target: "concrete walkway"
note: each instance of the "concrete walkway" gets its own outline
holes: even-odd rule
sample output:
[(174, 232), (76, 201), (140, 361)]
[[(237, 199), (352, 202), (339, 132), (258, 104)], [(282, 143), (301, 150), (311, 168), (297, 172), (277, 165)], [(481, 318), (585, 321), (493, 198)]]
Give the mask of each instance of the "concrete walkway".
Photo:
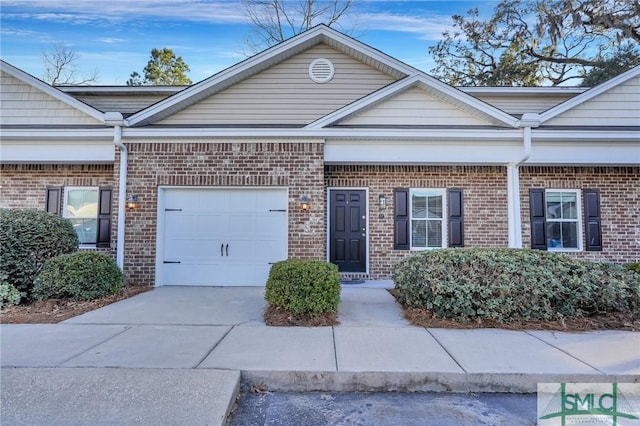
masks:
[(2, 378), (2, 424), (222, 424), (242, 382), (246, 386), (255, 385), (272, 390), (377, 391), (534, 392), (538, 382), (640, 382), (640, 333), (617, 331), (578, 333), (535, 331), (426, 329), (409, 325), (392, 296), (383, 288), (344, 286), (339, 311), (340, 326), (311, 328), (266, 326), (262, 320), (264, 288), (233, 288), (163, 287), (56, 324), (0, 325)]

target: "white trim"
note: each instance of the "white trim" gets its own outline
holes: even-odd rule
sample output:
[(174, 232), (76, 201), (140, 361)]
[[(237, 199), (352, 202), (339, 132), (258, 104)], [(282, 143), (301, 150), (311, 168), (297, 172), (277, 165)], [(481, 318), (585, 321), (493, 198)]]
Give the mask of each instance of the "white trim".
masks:
[(419, 74), (398, 81), (315, 121), (307, 125), (305, 129), (317, 129), (332, 125), (348, 117), (363, 111), (404, 91), (409, 88), (416, 86), (436, 93), (454, 105), (461, 104), (468, 107), (497, 124), (517, 127), (519, 120), (497, 108), (461, 91), (423, 74)]
[[(408, 208), (409, 214), (409, 241), (410, 251), (420, 251), (440, 249), (448, 247), (448, 219), (447, 202), (448, 188), (415, 188), (411, 187), (409, 190)], [(413, 245), (413, 211), (412, 200), (414, 193), (418, 193), (420, 192), (432, 192), (434, 193), (439, 192), (442, 202), (442, 217), (440, 218), (441, 224), (441, 245), (438, 247), (417, 247)], [(426, 223), (430, 220), (427, 216), (426, 218), (419, 218), (416, 220), (420, 220), (424, 219)], [(428, 234), (426, 237), (425, 243), (428, 243)], [(428, 205), (425, 207), (428, 212)]]
[(346, 274), (370, 274), (370, 216), (369, 205), (369, 187), (326, 187), (326, 194), (327, 199), (326, 208), (327, 222), (326, 233), (326, 261), (330, 263), (330, 240), (331, 238), (330, 233), (331, 225), (330, 227), (331, 219), (331, 201), (330, 192), (333, 190), (344, 190), (365, 191), (365, 199), (366, 225), (366, 238), (365, 257), (366, 259), (365, 272), (343, 272)]
[(109, 127), (73, 128), (42, 128), (22, 127), (20, 128), (0, 128), (0, 138), (4, 142), (7, 140), (59, 140), (80, 139), (85, 141), (90, 140), (105, 140), (111, 143), (113, 139), (113, 129)]
[(75, 98), (19, 69), (0, 59), (0, 71), (5, 72), (13, 77), (70, 106), (99, 121), (104, 122), (104, 113), (80, 101)]
[[(97, 186), (79, 186), (63, 186), (63, 204), (62, 208), (61, 217), (71, 220), (72, 219), (95, 219), (96, 223), (96, 242), (92, 243), (80, 243), (79, 248), (85, 249), (90, 248), (96, 248), (97, 244), (98, 231), (98, 212), (100, 193), (100, 188)], [(68, 205), (69, 204), (68, 199), (69, 192), (74, 190), (78, 190), (87, 191), (91, 190), (96, 192), (96, 212), (95, 216), (69, 217), (67, 213)], [(74, 228), (75, 231), (75, 225)]]
[[(584, 225), (582, 218), (582, 208), (581, 191), (578, 189), (547, 188), (545, 189), (545, 225), (552, 223), (576, 223), (577, 241), (577, 248), (558, 248), (550, 247), (547, 243), (547, 251), (558, 252), (583, 252), (583, 233), (582, 229)], [(547, 212), (548, 193), (576, 193), (576, 205), (577, 219), (565, 220), (549, 219)], [(545, 239), (547, 236), (545, 228)]]
[(540, 119), (542, 123), (556, 117), (561, 114), (621, 84), (635, 77), (640, 76), (640, 65), (633, 68), (597, 86), (558, 105), (540, 114)]
[[(179, 138), (229, 138), (233, 139), (248, 138), (293, 138), (339, 139), (398, 140), (422, 140), (426, 139), (449, 140), (461, 140), (465, 141), (474, 140), (502, 140), (522, 141), (522, 132), (516, 128), (503, 129), (485, 128), (458, 128), (454, 129), (410, 128), (330, 128), (310, 129), (306, 128), (294, 129), (268, 128), (123, 128), (123, 136), (128, 139), (141, 138), (174, 139)], [(192, 141), (175, 140), (171, 143), (191, 143)]]
[(5, 164), (37, 163), (44, 164), (113, 164), (115, 156), (114, 146), (112, 141), (104, 141), (88, 143), (81, 140), (59, 141), (15, 141), (2, 139), (2, 143), (0, 143), (0, 163)]

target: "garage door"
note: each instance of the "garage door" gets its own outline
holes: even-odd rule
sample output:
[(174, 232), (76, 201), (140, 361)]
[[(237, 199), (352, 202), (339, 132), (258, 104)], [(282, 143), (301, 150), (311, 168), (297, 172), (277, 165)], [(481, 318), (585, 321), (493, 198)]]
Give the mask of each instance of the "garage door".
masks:
[(246, 189), (242, 188), (228, 189), (183, 189), (168, 188), (159, 190), (163, 235), (159, 255), (163, 257), (158, 260), (160, 285), (229, 286), (262, 286), (266, 284), (271, 264), (287, 258), (288, 237), (287, 214), (288, 197), (287, 189)]

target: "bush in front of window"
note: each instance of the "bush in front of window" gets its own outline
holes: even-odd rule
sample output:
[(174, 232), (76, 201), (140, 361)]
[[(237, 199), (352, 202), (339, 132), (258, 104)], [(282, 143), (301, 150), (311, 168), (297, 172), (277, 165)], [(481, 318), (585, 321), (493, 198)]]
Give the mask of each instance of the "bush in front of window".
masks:
[(460, 248), (414, 253), (397, 264), (394, 270), (393, 279), (400, 303), (410, 307), (428, 309), (435, 317), (458, 320), (463, 322), (488, 319), (502, 323), (526, 320), (543, 320), (552, 321), (615, 312), (634, 313), (640, 316), (640, 277), (626, 270), (621, 266), (578, 260), (562, 254), (522, 249), (490, 249)]
[(303, 314), (311, 316), (316, 316), (326, 313), (336, 313), (340, 302), (341, 284), (337, 266), (324, 261), (290, 259), (273, 264), (266, 284), (265, 298), (270, 304), (295, 314)]
[(7, 283), (13, 286), (26, 297), (30, 297), (33, 287), (35, 278), (46, 260), (61, 254), (75, 252), (78, 248), (79, 244), (77, 235), (71, 223), (67, 220), (44, 211), (30, 210), (0, 209), (0, 270), (7, 275)]
[(123, 274), (111, 257), (98, 252), (81, 251), (73, 253), (60, 255), (45, 262), (43, 269), (36, 278), (33, 293), (34, 298), (40, 300), (52, 299), (91, 300), (118, 293), (122, 289), (124, 282)]

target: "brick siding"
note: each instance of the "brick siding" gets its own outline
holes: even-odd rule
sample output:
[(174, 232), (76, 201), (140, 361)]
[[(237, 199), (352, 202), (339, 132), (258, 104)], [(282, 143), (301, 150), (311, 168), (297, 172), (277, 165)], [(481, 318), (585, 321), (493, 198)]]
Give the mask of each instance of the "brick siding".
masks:
[[(316, 259), (326, 259), (326, 210), (323, 176), (323, 143), (319, 140), (273, 142), (228, 140), (230, 141), (205, 141), (194, 143), (144, 141), (127, 143), (129, 151), (129, 165), (127, 195), (134, 194), (139, 196), (140, 208), (127, 211), (125, 238), (126, 243), (125, 271), (131, 284), (153, 285), (155, 276), (157, 203), (158, 187), (163, 186), (179, 187), (184, 186), (219, 187), (264, 186), (289, 188), (289, 257)], [(311, 211), (300, 212), (299, 199), (302, 194), (310, 195)]]
[[(328, 187), (356, 187), (369, 189), (369, 274), (344, 274), (349, 277), (360, 277), (372, 279), (390, 279), (393, 265), (411, 252), (393, 249), (393, 189), (399, 187), (422, 188), (462, 188), (464, 192), (464, 221), (465, 247), (507, 247), (508, 241), (506, 167), (492, 166), (381, 166), (327, 165), (325, 169), (325, 182)], [(378, 196), (384, 193), (388, 206), (383, 210), (379, 209)]]
[[(640, 167), (566, 167), (531, 166), (520, 168), (520, 190), (524, 247), (530, 247), (529, 188), (558, 189), (596, 189), (600, 190), (601, 226), (603, 249), (600, 253), (583, 251), (569, 254), (578, 258), (617, 263), (640, 261)], [(579, 207), (583, 212), (583, 205)]]

